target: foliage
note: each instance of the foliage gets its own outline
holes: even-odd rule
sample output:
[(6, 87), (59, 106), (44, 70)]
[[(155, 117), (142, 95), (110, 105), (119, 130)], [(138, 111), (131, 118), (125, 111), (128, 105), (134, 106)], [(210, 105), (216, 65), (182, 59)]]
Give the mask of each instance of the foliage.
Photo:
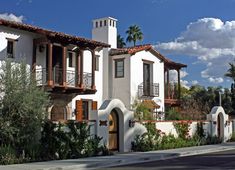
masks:
[[(219, 103), (219, 92), (223, 91), (222, 90), (222, 87), (207, 87), (207, 88), (197, 85), (190, 87), (190, 89), (188, 90), (184, 90), (181, 96), (182, 96), (181, 100), (182, 102), (181, 115), (185, 115), (183, 116), (188, 118), (186, 119), (195, 120), (202, 120), (206, 119), (206, 115), (209, 114), (212, 108), (213, 107), (217, 105), (218, 107)], [(226, 113), (230, 113), (232, 109), (231, 102), (231, 95), (230, 90), (225, 88), (223, 93), (225, 94), (221, 95), (222, 99), (222, 106), (223, 106)]]
[(182, 118), (180, 114), (178, 113), (180, 112), (175, 111), (174, 108), (169, 108), (171, 109), (166, 110), (165, 116), (165, 120), (182, 120)]
[(141, 31), (140, 27), (136, 25), (131, 25), (133, 26), (130, 26), (126, 32), (127, 36), (126, 41), (129, 42), (133, 42), (133, 45), (136, 46), (136, 41), (141, 40), (139, 41), (143, 40), (143, 33)]
[(235, 64), (233, 63), (229, 63), (230, 68), (227, 70), (227, 73), (225, 73), (225, 76), (231, 78), (235, 83)]
[(135, 100), (134, 104), (132, 106), (134, 110), (135, 115), (134, 113), (135, 119), (137, 119), (139, 121), (148, 120), (152, 120), (153, 118), (152, 114), (150, 110), (143, 102), (138, 102), (140, 101)]
[(175, 128), (179, 138), (185, 139), (189, 138), (189, 130), (191, 129), (189, 129), (191, 122), (182, 121), (180, 122), (174, 122), (173, 124)]
[(6, 145), (12, 148), (16, 151), (16, 156), (18, 157), (21, 155), (27, 155), (31, 156), (31, 149), (35, 147), (39, 144), (41, 125), (46, 116), (46, 111), (45, 109), (48, 103), (48, 94), (38, 87), (37, 86), (35, 80), (26, 63), (22, 62), (18, 64), (10, 61), (11, 60), (7, 60), (2, 63), (0, 75), (0, 84), (1, 82), (0, 92), (2, 97), (0, 100), (0, 145)]
[(1, 147), (0, 145), (0, 165), (5, 165), (10, 164), (17, 163), (16, 153), (15, 153), (14, 149), (13, 149), (9, 146), (2, 145)]
[(137, 135), (132, 143), (132, 150), (137, 151), (148, 151), (152, 150), (157, 147), (159, 138), (160, 136), (160, 131), (157, 130), (155, 126), (155, 123), (146, 123), (145, 126), (147, 130), (146, 133), (145, 133), (141, 135)]
[(177, 129), (178, 137), (176, 137), (172, 134), (165, 134), (165, 133), (160, 131), (160, 130), (155, 129), (155, 125), (154, 123), (150, 124), (145, 124), (147, 131), (147, 132), (141, 135), (137, 135), (132, 143), (132, 150), (135, 151), (139, 151), (143, 152), (145, 151), (160, 150), (178, 148), (184, 147), (195, 146), (210, 144), (215, 144), (220, 143), (222, 142), (220, 138), (215, 136), (209, 136), (205, 137), (205, 135), (203, 131), (203, 128), (202, 123), (198, 123), (196, 132), (193, 136), (189, 136), (188, 134), (190, 122), (177, 122), (179, 123), (175, 123), (175, 128)]
[(56, 159), (79, 158), (82, 157), (97, 155), (101, 152), (103, 148), (100, 144), (100, 142), (102, 138), (95, 136), (91, 136), (90, 133), (90, 127), (86, 124), (88, 123), (80, 122), (76, 122), (71, 120), (66, 124), (61, 124), (63, 123), (56, 124), (50, 121), (45, 122), (42, 134), (41, 143), (42, 148), (41, 151), (41, 157), (47, 160)]
[(122, 38), (120, 34), (118, 34), (117, 37), (117, 48), (122, 48), (126, 46), (126, 44), (123, 37)]
[(231, 138), (228, 140), (231, 142), (235, 142), (235, 132), (233, 132)]

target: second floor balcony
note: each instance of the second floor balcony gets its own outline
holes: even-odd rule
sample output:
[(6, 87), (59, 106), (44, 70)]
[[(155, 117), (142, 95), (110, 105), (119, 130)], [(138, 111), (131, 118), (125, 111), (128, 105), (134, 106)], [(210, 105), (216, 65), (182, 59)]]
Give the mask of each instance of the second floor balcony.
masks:
[(144, 97), (159, 97), (159, 83), (140, 83), (142, 84), (138, 85), (138, 96), (139, 98)]
[[(86, 90), (95, 90), (93, 89), (92, 88), (92, 74), (90, 73), (84, 72), (81, 74), (82, 76), (82, 80), (81, 78), (80, 74), (79, 74), (72, 70), (67, 70), (63, 71), (62, 69), (58, 68), (54, 68), (52, 71), (52, 78), (53, 84), (51, 85), (55, 88), (59, 88), (64, 89), (62, 88), (77, 90), (81, 90), (85, 91)], [(48, 69), (44, 68), (39, 68), (41, 69), (36, 69), (36, 77), (37, 85), (40, 86), (48, 86), (48, 80), (49, 82), (48, 75)], [(63, 82), (63, 74), (65, 74), (66, 80), (67, 81)]]

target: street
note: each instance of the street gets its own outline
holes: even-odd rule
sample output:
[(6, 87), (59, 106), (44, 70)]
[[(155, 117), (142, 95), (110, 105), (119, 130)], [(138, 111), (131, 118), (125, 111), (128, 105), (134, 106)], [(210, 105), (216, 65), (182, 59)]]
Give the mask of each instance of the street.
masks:
[(226, 151), (207, 154), (193, 156), (183, 157), (173, 159), (163, 160), (151, 162), (137, 164), (127, 165), (128, 166), (115, 167), (105, 168), (105, 170), (134, 170), (143, 169), (154, 170), (158, 170), (183, 169), (214, 169), (212, 170), (221, 169), (235, 169), (235, 150), (229, 150), (231, 151)]

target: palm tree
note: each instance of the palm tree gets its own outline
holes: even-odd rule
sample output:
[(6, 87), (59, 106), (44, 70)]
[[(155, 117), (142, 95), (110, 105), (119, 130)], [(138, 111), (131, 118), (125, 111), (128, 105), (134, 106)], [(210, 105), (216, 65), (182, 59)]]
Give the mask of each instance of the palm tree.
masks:
[(122, 35), (118, 34), (117, 39), (117, 46), (118, 48), (122, 48), (126, 46), (126, 43), (124, 42), (124, 38), (120, 36)]
[(136, 41), (141, 40), (139, 41), (143, 40), (143, 33), (141, 31), (140, 27), (136, 25), (131, 25), (133, 26), (130, 26), (126, 32), (127, 36), (126, 41), (129, 42), (133, 42), (134, 46), (136, 45)]
[(227, 74), (226, 72), (225, 76), (230, 78), (233, 79), (234, 83), (235, 81), (235, 65), (233, 63), (229, 63), (230, 67), (227, 71)]
[(231, 105), (233, 109), (234, 110), (230, 112), (235, 115), (235, 109), (234, 111), (235, 105), (235, 67), (234, 63), (229, 63), (230, 67), (227, 71), (227, 74), (226, 72), (225, 76), (230, 78), (233, 79), (233, 83), (231, 85)]

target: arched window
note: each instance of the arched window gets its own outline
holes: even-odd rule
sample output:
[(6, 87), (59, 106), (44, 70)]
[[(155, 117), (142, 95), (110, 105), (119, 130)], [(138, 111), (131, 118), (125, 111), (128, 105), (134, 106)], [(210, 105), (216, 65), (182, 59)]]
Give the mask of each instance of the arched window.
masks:
[(54, 121), (63, 121), (67, 120), (67, 110), (65, 106), (54, 105), (51, 110), (51, 120)]

